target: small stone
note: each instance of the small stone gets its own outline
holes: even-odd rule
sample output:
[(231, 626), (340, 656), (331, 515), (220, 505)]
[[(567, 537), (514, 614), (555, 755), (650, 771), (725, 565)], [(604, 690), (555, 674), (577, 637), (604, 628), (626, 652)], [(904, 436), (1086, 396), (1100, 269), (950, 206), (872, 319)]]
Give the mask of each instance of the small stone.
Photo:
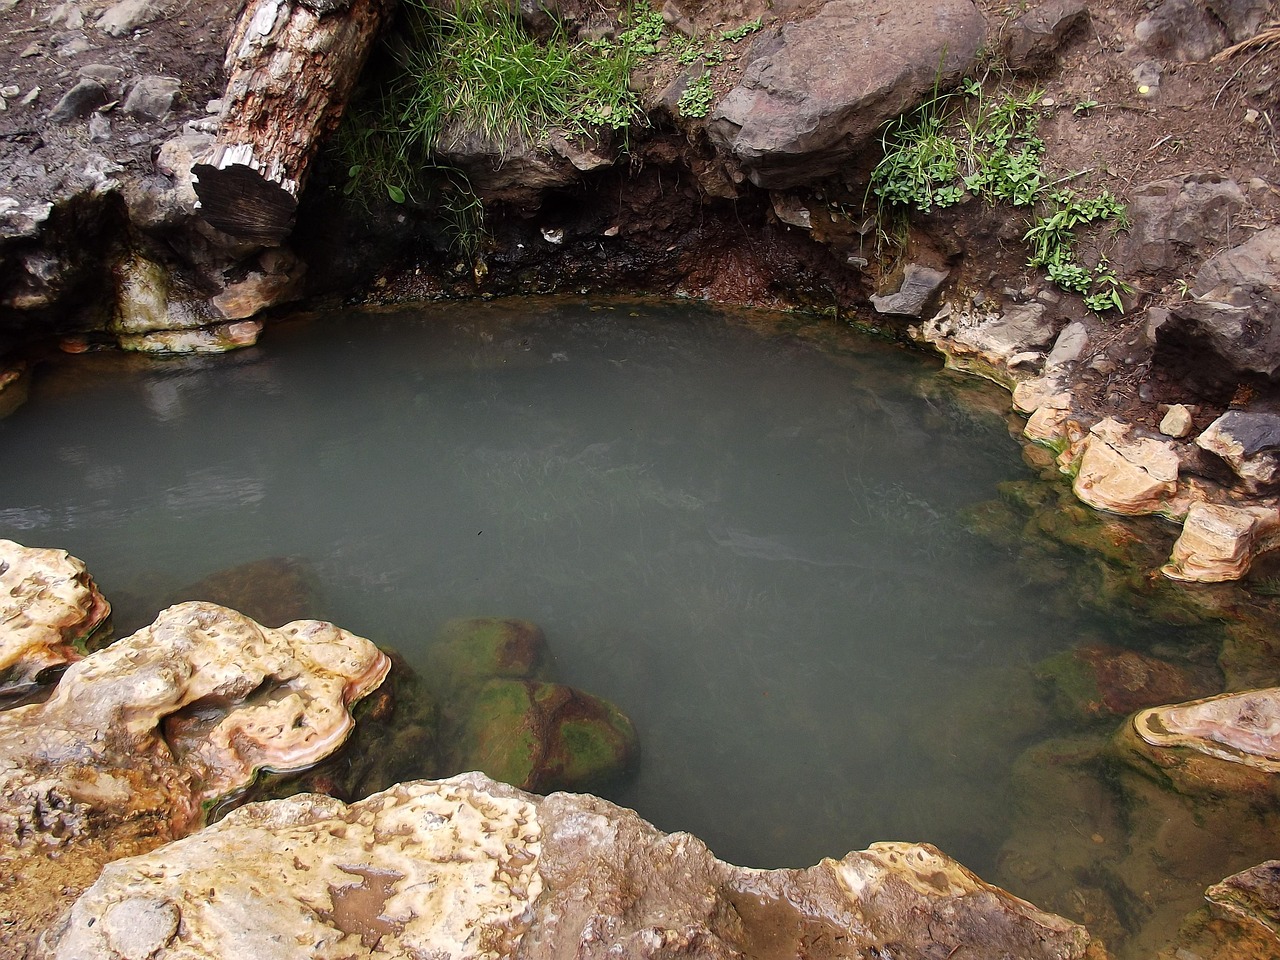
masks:
[(33, 41), (25, 47), (20, 54), (20, 58), (28, 58), (40, 55), (42, 52), (42, 44), (38, 41)]
[(111, 86), (121, 83), (125, 77), (123, 68), (113, 65), (96, 63), (85, 65), (76, 72), (80, 78), (96, 80), (106, 86)]
[(161, 120), (172, 110), (181, 86), (180, 81), (175, 78), (152, 76), (146, 76), (138, 80), (129, 91), (124, 103), (124, 110), (126, 114), (142, 120)]
[(49, 120), (56, 123), (66, 123), (83, 118), (107, 102), (109, 93), (99, 81), (84, 78), (74, 85), (57, 103), (50, 111), (48, 115)]
[(28, 106), (34, 104), (41, 92), (41, 86), (34, 86), (20, 101), (21, 105)]
[(873, 295), (871, 301), (877, 313), (904, 316), (920, 317), (928, 303), (949, 275), (949, 271), (934, 269), (921, 264), (911, 263), (906, 266), (899, 289), (885, 295)]
[(89, 119), (88, 124), (89, 140), (96, 142), (103, 142), (109, 140), (111, 135), (112, 130), (110, 121), (100, 113), (93, 113)]
[(1160, 423), (1159, 430), (1164, 435), (1179, 439), (1187, 437), (1192, 431), (1194, 425), (1192, 415), (1186, 406), (1181, 404), (1175, 404), (1170, 406)]
[(219, 99), (215, 99), (208, 101), (205, 107), (205, 111), (207, 114), (214, 115), (221, 113), (223, 106), (223, 100)]
[(1256, 124), (1260, 118), (1260, 112), (1251, 108), (1245, 111), (1244, 120), (1247, 124), (1253, 125)]

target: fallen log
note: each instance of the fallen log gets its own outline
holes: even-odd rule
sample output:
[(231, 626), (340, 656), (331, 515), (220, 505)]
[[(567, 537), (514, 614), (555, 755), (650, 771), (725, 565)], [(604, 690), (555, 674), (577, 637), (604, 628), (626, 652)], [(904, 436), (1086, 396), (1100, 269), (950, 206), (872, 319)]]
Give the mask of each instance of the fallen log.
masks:
[(300, 189), (322, 137), (335, 127), (391, 4), (389, 0), (251, 0), (237, 22), (224, 63), (228, 77), (214, 146), (192, 169), (202, 217), (213, 226), (237, 238), (278, 246), (292, 229)]

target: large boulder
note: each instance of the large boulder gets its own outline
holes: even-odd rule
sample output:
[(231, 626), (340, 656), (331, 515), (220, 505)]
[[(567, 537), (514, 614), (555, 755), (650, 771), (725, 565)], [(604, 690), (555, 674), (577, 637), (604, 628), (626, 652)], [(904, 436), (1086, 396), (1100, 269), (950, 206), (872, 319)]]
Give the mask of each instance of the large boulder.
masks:
[(1145, 709), (1134, 718), (1133, 725), (1140, 737), (1149, 744), (1160, 748), (1181, 747), (1273, 773), (1280, 772), (1280, 687), (1227, 694), (1175, 705)]
[(91, 638), (102, 632), (111, 610), (81, 561), (62, 550), (29, 548), (12, 541), (0, 539), (0, 704), (29, 694), (38, 687), (42, 672), (78, 661)]
[(695, 956), (706, 958), (819, 955), (835, 958), (1018, 957), (1024, 960), (1065, 960), (1084, 956), (1089, 939), (1084, 929), (991, 887), (931, 846), (889, 842), (802, 870), (757, 871), (717, 861), (699, 840), (686, 834), (664, 835), (632, 812), (587, 795), (555, 794), (542, 799), (470, 773), (450, 780), (405, 783), (350, 806), (315, 794), (244, 807), (213, 827), (144, 856), (113, 863), (46, 938), (39, 955), (50, 960), (97, 956), (172, 958), (443, 956), (470, 960)]
[(1162, 573), (1174, 580), (1206, 582), (1219, 582), (1239, 579), (1248, 571), (1254, 559), (1280, 542), (1280, 510), (1262, 505), (1236, 506), (1195, 502), (1190, 505), (1181, 533), (1172, 550), (1170, 560), (1162, 569)]
[(811, 18), (787, 23), (755, 40), (741, 83), (732, 89), (708, 118), (707, 131), (717, 149), (758, 186), (781, 189), (817, 181), (841, 170), (871, 143), (883, 123), (920, 103), (933, 90), (947, 87), (971, 69), (985, 38), (985, 20), (970, 0), (939, 0), (929, 3), (894, 0), (830, 0)]
[(1190, 291), (1192, 299), (1171, 306), (1169, 319), (1157, 330), (1157, 342), (1175, 338), (1206, 347), (1234, 372), (1272, 376), (1280, 369), (1280, 228), (1269, 228), (1211, 258), (1198, 270)]
[(5, 933), (18, 945), (34, 936), (109, 860), (156, 846), (200, 826), (216, 802), (245, 790), (261, 770), (286, 771), (309, 767), (342, 745), (354, 725), (349, 707), (377, 687), (386, 676), (391, 661), (369, 641), (320, 621), (297, 621), (272, 631), (229, 609), (193, 601), (167, 609), (151, 625), (71, 666), (48, 701), (0, 712), (0, 913), (15, 924)]
[(1179, 461), (1171, 442), (1133, 436), (1129, 428), (1112, 418), (1106, 418), (1093, 426), (1081, 445), (1081, 453), (1073, 489), (1079, 499), (1096, 509), (1127, 515), (1167, 513), (1174, 509), (1169, 503), (1177, 491)]
[(1280, 414), (1229, 410), (1213, 422), (1195, 441), (1198, 447), (1223, 459), (1251, 492), (1261, 492), (1273, 487), (1280, 479)]
[(1216, 248), (1246, 205), (1245, 195), (1234, 181), (1217, 175), (1203, 174), (1151, 182), (1139, 189), (1129, 203), (1130, 228), (1125, 241), (1125, 262), (1129, 270), (1153, 272), (1176, 267), (1182, 259)]

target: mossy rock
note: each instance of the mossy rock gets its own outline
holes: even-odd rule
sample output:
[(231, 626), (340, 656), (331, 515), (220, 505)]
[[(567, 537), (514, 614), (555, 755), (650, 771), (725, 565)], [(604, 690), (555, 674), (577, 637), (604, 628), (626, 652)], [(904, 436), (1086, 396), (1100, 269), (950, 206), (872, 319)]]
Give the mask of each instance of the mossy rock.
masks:
[(632, 768), (638, 756), (638, 743), (631, 721), (610, 703), (567, 686), (533, 680), (493, 679), (482, 684), (457, 721), (449, 752), (451, 772), (480, 769), (492, 778), (540, 793), (558, 789), (583, 790), (619, 777)]
[(433, 680), (441, 690), (482, 682), (491, 678), (532, 679), (541, 677), (546, 659), (546, 640), (542, 630), (530, 622), (517, 619), (489, 618), (463, 618), (448, 621), (441, 630), (435, 643), (427, 653), (427, 663)]
[(1213, 671), (1205, 668), (1178, 664), (1132, 650), (1098, 644), (1092, 644), (1061, 653), (1042, 662), (1036, 669), (1036, 676), (1051, 689), (1058, 711), (1071, 719), (1090, 721), (1124, 716), (1144, 708), (1194, 699), (1219, 692), (1220, 684)]

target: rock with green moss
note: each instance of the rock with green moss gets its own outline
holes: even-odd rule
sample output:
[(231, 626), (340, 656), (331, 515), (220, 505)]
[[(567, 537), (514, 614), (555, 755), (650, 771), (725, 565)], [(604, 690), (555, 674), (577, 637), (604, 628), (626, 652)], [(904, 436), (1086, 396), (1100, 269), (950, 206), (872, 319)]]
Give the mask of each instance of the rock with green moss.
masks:
[(1098, 644), (1090, 644), (1054, 656), (1042, 662), (1037, 669), (1037, 677), (1047, 686), (1060, 713), (1072, 719), (1085, 720), (1123, 716), (1143, 708), (1205, 696), (1218, 691), (1220, 682), (1214, 670), (1189, 664), (1176, 664), (1141, 652)]
[(480, 686), (460, 721), (449, 746), (450, 766), (459, 770), (480, 770), (494, 778), (537, 793), (565, 789), (582, 790), (618, 778), (632, 768), (638, 756), (638, 743), (632, 722), (611, 703), (561, 684), (538, 681), (494, 678)]
[(490, 678), (528, 679), (542, 676), (546, 658), (546, 640), (543, 631), (532, 623), (522, 620), (483, 617), (454, 619), (446, 623), (428, 654), (428, 671), (441, 687), (451, 687), (484, 681)]
[(539, 792), (561, 789), (587, 790), (620, 777), (633, 768), (638, 758), (638, 743), (632, 722), (612, 703), (562, 684), (551, 682), (546, 670), (547, 655), (545, 635), (536, 625), (519, 619), (470, 618), (448, 621), (428, 655), (428, 673), (439, 694), (443, 709), (442, 774), (476, 770), (518, 787)]

